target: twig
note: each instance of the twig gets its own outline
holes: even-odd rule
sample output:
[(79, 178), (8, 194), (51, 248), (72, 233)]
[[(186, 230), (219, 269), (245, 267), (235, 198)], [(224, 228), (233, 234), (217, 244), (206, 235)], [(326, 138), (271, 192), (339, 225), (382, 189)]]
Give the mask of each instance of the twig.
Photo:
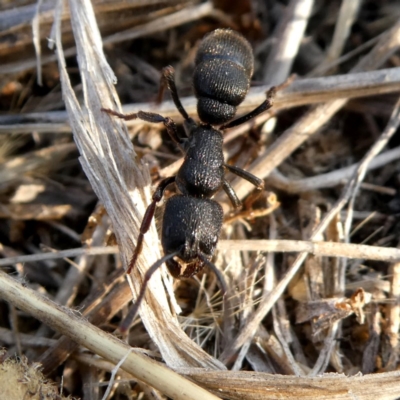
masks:
[(273, 400), (313, 400), (317, 399), (336, 400), (396, 400), (400, 391), (400, 371), (367, 375), (358, 375), (347, 377), (342, 374), (330, 374), (312, 378), (303, 377), (285, 376), (277, 374), (269, 374), (252, 371), (240, 372), (233, 371), (219, 372), (210, 372), (202, 370), (180, 370), (178, 371), (212, 389), (217, 393), (230, 393), (225, 396), (231, 400), (260, 400), (264, 399)]
[[(373, 159), (381, 152), (395, 133), (400, 124), (400, 97), (395, 105), (388, 123), (384, 131), (378, 140), (374, 144), (361, 161), (356, 171), (357, 175), (356, 179), (353, 178), (354, 182), (350, 182), (347, 188), (350, 193), (351, 190), (350, 202), (353, 203), (363, 180)], [(352, 212), (348, 212), (346, 216), (345, 231), (349, 233), (352, 225)]]
[(273, 319), (273, 327), (275, 334), (281, 345), (287, 361), (287, 366), (293, 371), (294, 375), (299, 376), (305, 376), (299, 365), (296, 361), (291, 351), (286, 333), (289, 326), (286, 311), (286, 309), (282, 316), (279, 309), (284, 307), (283, 302), (284, 301), (278, 300), (277, 304), (273, 307), (272, 311)]
[(400, 263), (395, 263), (390, 266), (389, 271), (390, 279), (391, 283), (390, 288), (390, 297), (393, 301), (393, 303), (388, 303), (387, 308), (388, 324), (385, 330), (387, 337), (388, 346), (391, 350), (389, 353), (389, 358), (385, 366), (386, 370), (395, 370), (396, 368), (399, 357), (398, 351), (397, 351), (399, 343), (400, 315)]
[(285, 11), (286, 15), (281, 20), (273, 35), (275, 39), (265, 65), (265, 69), (263, 75), (263, 82), (273, 85), (277, 85), (286, 80), (289, 75), (291, 68), (303, 38), (306, 26), (313, 8), (314, 0), (291, 0)]
[[(282, 109), (344, 98), (348, 99), (396, 92), (400, 91), (400, 68), (390, 68), (367, 72), (360, 72), (321, 78), (296, 79), (289, 87), (277, 93), (274, 103), (274, 112)], [(33, 131), (44, 133), (61, 133), (70, 132), (71, 128), (67, 122), (67, 111), (53, 111), (42, 113), (34, 113), (0, 116), (0, 133), (29, 133)], [(123, 113), (135, 113), (141, 110), (155, 110), (164, 116), (172, 118), (177, 121), (183, 119), (172, 101), (165, 101), (160, 106), (156, 106), (152, 103), (146, 103), (128, 104), (123, 107)], [(240, 113), (244, 113), (253, 109), (265, 100), (265, 92), (270, 89), (270, 84), (250, 89), (249, 93), (240, 107)], [(196, 99), (192, 97), (182, 98), (182, 104), (190, 115), (197, 118)], [(136, 119), (125, 123), (129, 126), (144, 123)]]
[(108, 247), (102, 246), (101, 247), (79, 248), (65, 250), (61, 251), (57, 251), (46, 253), (27, 255), (23, 256), (9, 257), (0, 259), (0, 266), (13, 265), (17, 263), (38, 262), (45, 260), (48, 260), (74, 257), (84, 255), (97, 255), (118, 254), (119, 251), (117, 246), (112, 246)]
[(106, 392), (105, 392), (103, 397), (102, 400), (107, 400), (112, 388), (113, 387), (116, 375), (121, 367), (121, 365), (125, 362), (129, 355), (133, 350), (133, 348), (130, 348), (125, 355), (115, 366), (112, 370), (111, 372), (111, 376), (108, 384)]
[[(277, 171), (273, 171), (268, 178), (269, 183), (282, 190), (284, 190), (289, 193), (300, 193), (320, 189), (334, 187), (340, 184), (344, 184), (353, 175), (357, 168), (358, 164), (353, 164), (353, 165), (316, 176), (297, 180), (290, 180)], [(397, 161), (400, 157), (400, 147), (395, 148), (387, 151), (375, 157), (368, 166), (368, 170), (372, 170), (383, 167), (389, 163)]]
[(162, 31), (193, 21), (209, 16), (213, 13), (214, 9), (212, 2), (208, 1), (205, 3), (191, 7), (187, 7), (174, 13), (158, 18), (155, 20), (135, 27), (126, 31), (117, 33), (104, 38), (102, 43), (107, 44), (122, 42), (126, 40), (130, 40)]
[[(214, 8), (211, 2), (207, 2), (202, 4), (191, 7), (187, 7), (174, 13), (156, 19), (123, 32), (108, 36), (104, 38), (104, 42), (109, 44), (116, 43), (126, 40), (140, 37), (165, 30), (203, 17), (209, 16), (215, 13)], [(36, 58), (32, 58), (22, 61), (7, 63), (0, 66), (0, 74), (4, 74), (21, 72), (35, 67), (37, 62)], [(47, 55), (40, 58), (41, 66), (57, 60), (56, 55)], [(64, 51), (65, 56), (73, 56), (77, 54), (77, 47), (70, 47)], [(47, 4), (47, 8), (52, 7)]]
[(360, 6), (360, 0), (344, 0), (341, 5), (338, 19), (336, 24), (332, 42), (327, 52), (326, 57), (323, 62), (310, 74), (314, 76), (321, 73), (321, 71), (327, 72), (326, 67), (336, 60), (342, 53), (346, 41), (350, 32), (350, 30), (357, 16)]
[[(306, 252), (317, 256), (338, 257), (344, 257), (354, 259), (366, 259), (390, 262), (400, 260), (400, 249), (347, 243), (343, 243), (312, 241), (284, 240), (220, 240), (217, 247), (222, 251), (237, 250), (244, 251), (279, 252), (287, 253), (296, 252)], [(0, 266), (12, 265), (18, 263), (33, 262), (85, 255), (118, 254), (118, 249), (115, 245), (110, 247), (78, 248), (55, 252), (5, 258), (0, 260)]]

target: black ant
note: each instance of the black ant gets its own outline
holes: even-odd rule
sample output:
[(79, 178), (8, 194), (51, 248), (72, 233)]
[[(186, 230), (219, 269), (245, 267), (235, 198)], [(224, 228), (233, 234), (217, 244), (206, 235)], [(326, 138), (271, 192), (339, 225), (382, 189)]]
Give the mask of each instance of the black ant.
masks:
[[(268, 91), (264, 102), (251, 112), (237, 119), (232, 120), (236, 113), (237, 106), (243, 101), (250, 87), (250, 80), (253, 73), (253, 55), (251, 46), (241, 34), (228, 29), (217, 29), (209, 34), (202, 40), (196, 56), (193, 83), (196, 96), (198, 100), (197, 109), (201, 123), (197, 124), (187, 113), (180, 101), (174, 79), (174, 69), (170, 66), (163, 69), (160, 92), (160, 99), (166, 85), (169, 90), (176, 107), (184, 119), (184, 126), (186, 137), (181, 137), (173, 120), (155, 113), (141, 111), (137, 113), (125, 115), (109, 109), (102, 110), (125, 120), (139, 119), (152, 123), (163, 123), (168, 133), (184, 154), (184, 161), (176, 176), (163, 179), (156, 188), (141, 224), (139, 237), (127, 273), (131, 273), (142, 250), (144, 237), (149, 228), (155, 212), (156, 204), (162, 199), (165, 189), (174, 182), (180, 193), (168, 199), (165, 206), (161, 238), (164, 256), (149, 268), (145, 275), (139, 295), (127, 318), (120, 329), (127, 329), (137, 311), (145, 293), (147, 283), (155, 271), (165, 262), (174, 278), (189, 278), (198, 273), (206, 265), (214, 271), (220, 283), (222, 292), (226, 295), (227, 289), (225, 281), (221, 273), (211, 261), (219, 238), (223, 222), (223, 210), (219, 203), (211, 199), (214, 194), (222, 188), (226, 193), (235, 208), (239, 208), (241, 203), (233, 189), (225, 178), (225, 172), (229, 171), (250, 182), (260, 191), (264, 188), (264, 181), (236, 166), (227, 165), (224, 161), (222, 131), (244, 123), (272, 107), (272, 99), (276, 91), (274, 87)], [(211, 126), (220, 125), (218, 130)]]

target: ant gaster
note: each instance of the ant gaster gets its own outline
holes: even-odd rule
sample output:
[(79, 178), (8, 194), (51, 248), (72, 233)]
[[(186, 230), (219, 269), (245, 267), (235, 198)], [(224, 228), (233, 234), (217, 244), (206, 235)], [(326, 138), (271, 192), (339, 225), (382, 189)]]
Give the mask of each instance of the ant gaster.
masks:
[[(155, 212), (156, 204), (162, 199), (165, 189), (174, 182), (180, 193), (169, 198), (166, 203), (163, 218), (161, 239), (164, 255), (146, 272), (140, 292), (135, 304), (120, 329), (127, 329), (138, 309), (151, 275), (165, 262), (171, 274), (176, 278), (189, 278), (196, 274), (206, 265), (214, 271), (220, 283), (222, 292), (226, 294), (227, 288), (221, 273), (211, 261), (219, 238), (223, 222), (223, 211), (221, 205), (210, 198), (221, 188), (225, 191), (235, 208), (240, 207), (241, 203), (233, 189), (225, 178), (225, 172), (229, 171), (249, 181), (259, 190), (263, 190), (264, 182), (255, 176), (235, 166), (224, 163), (222, 130), (239, 125), (258, 115), (271, 107), (276, 88), (271, 88), (267, 93), (266, 100), (258, 107), (249, 113), (232, 121), (238, 105), (243, 101), (249, 89), (253, 68), (253, 53), (250, 45), (242, 35), (229, 29), (217, 29), (206, 36), (202, 41), (197, 52), (193, 82), (195, 93), (198, 100), (197, 109), (201, 123), (197, 124), (187, 113), (180, 101), (175, 84), (174, 69), (170, 66), (163, 69), (160, 92), (160, 99), (165, 87), (168, 87), (176, 107), (184, 119), (184, 126), (186, 137), (181, 137), (173, 120), (155, 113), (141, 111), (137, 113), (125, 115), (109, 109), (102, 110), (125, 120), (139, 119), (152, 123), (163, 123), (168, 133), (184, 154), (184, 161), (176, 176), (163, 179), (156, 188), (141, 224), (139, 237), (127, 272), (131, 273), (142, 250), (144, 237), (149, 228)], [(218, 130), (211, 126), (220, 125)]]

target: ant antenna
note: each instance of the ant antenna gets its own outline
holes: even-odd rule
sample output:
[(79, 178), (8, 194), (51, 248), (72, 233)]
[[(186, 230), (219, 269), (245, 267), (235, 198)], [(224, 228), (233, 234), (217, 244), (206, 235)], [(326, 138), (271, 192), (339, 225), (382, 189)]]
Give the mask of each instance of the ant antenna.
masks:
[(122, 333), (126, 333), (129, 329), (138, 311), (140, 305), (143, 299), (149, 281), (154, 272), (161, 267), (163, 263), (169, 260), (177, 255), (181, 249), (165, 256), (160, 259), (153, 264), (146, 272), (144, 276), (142, 285), (138, 296), (135, 302), (124, 319), (121, 323), (118, 330)]

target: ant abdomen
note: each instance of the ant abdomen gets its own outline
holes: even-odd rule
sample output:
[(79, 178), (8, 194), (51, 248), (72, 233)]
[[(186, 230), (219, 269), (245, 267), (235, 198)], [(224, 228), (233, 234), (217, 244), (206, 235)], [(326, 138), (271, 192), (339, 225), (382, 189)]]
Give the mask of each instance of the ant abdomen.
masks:
[(199, 117), (202, 122), (212, 125), (219, 125), (225, 123), (234, 117), (238, 106), (244, 99), (250, 87), (250, 82), (253, 72), (253, 52), (249, 43), (240, 33), (227, 29), (217, 29), (206, 36), (202, 41), (197, 52), (193, 82), (195, 93), (198, 100), (197, 109)]

